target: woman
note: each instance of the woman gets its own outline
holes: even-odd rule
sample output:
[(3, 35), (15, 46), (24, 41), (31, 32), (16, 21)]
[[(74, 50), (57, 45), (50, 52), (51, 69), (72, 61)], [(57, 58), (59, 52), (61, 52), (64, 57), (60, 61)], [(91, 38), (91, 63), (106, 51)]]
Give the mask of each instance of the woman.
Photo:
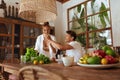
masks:
[(54, 36), (52, 35), (50, 35), (50, 27), (48, 23), (47, 23), (42, 26), (42, 30), (43, 34), (39, 35), (36, 40), (35, 49), (36, 50), (40, 53), (38, 54), (43, 54), (47, 56), (52, 59), (53, 58), (55, 58), (56, 49), (51, 45), (47, 42), (47, 37), (49, 36), (50, 39), (54, 41), (56, 40)]
[(76, 33), (72, 31), (66, 31), (66, 39), (65, 37), (66, 44), (64, 45), (62, 45), (58, 43), (55, 41), (54, 41), (48, 37), (49, 38), (47, 38), (49, 43), (54, 46), (58, 49), (62, 50), (66, 50), (66, 55), (69, 56), (70, 56), (74, 57), (74, 62), (78, 62), (79, 58), (83, 56), (84, 51), (81, 46), (79, 42), (75, 41), (76, 37)]

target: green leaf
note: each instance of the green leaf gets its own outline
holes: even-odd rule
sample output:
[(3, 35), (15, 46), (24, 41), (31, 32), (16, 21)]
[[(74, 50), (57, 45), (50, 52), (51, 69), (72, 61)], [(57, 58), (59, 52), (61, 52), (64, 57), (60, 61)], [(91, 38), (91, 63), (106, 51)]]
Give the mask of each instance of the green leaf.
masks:
[(75, 30), (80, 29), (82, 27), (73, 27), (70, 29)]
[(101, 11), (107, 10), (106, 9), (106, 8), (103, 2), (101, 2), (100, 12)]
[(81, 10), (81, 5), (78, 5), (77, 7), (77, 11), (80, 12)]
[(80, 18), (84, 17), (84, 9), (83, 7), (81, 14), (80, 13)]
[(85, 29), (84, 20), (83, 16), (84, 18), (84, 9), (83, 7), (81, 14), (80, 15), (80, 19), (78, 19), (78, 22), (81, 26), (84, 32)]
[(93, 7), (96, 0), (92, 0), (91, 5), (92, 12), (95, 13), (94, 7)]
[(105, 28), (106, 26), (106, 24), (103, 14), (99, 14), (100, 20), (102, 24), (102, 27)]
[(86, 44), (86, 40), (85, 35), (80, 35), (78, 36), (77, 36), (76, 40), (82, 44), (82, 46), (85, 46)]
[[(110, 22), (109, 17), (107, 11), (102, 13), (101, 13), (107, 20), (110, 24)], [(100, 11), (102, 11), (107, 10), (107, 9), (103, 2), (101, 4)]]
[(88, 23), (88, 31), (93, 30), (97, 30), (98, 28), (94, 25), (89, 25)]
[(109, 16), (108, 18), (108, 13), (107, 12), (103, 12), (104, 17), (106, 18), (109, 23), (110, 23)]

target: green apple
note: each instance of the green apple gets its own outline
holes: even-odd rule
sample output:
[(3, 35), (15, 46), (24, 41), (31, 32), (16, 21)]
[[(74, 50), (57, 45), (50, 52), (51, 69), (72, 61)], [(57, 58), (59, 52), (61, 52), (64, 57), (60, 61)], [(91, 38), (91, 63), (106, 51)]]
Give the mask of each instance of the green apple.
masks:
[(116, 56), (115, 51), (111, 49), (107, 49), (109, 50), (106, 50), (106, 54), (109, 55), (113, 56), (114, 58)]
[(103, 49), (106, 53), (107, 50), (112, 50), (111, 47), (110, 47), (107, 45), (106, 45), (102, 47), (102, 51)]
[(87, 60), (87, 63), (92, 64), (100, 64), (101, 59), (99, 58), (101, 57), (95, 56), (91, 56), (93, 57), (89, 57)]

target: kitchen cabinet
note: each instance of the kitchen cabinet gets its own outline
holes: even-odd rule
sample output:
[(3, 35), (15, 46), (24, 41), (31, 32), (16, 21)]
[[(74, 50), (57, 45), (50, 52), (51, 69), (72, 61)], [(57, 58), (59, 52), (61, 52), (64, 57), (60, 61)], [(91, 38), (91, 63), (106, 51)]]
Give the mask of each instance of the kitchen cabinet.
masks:
[[(0, 18), (0, 60), (2, 61), (6, 59), (11, 59), (11, 60), (15, 58), (19, 58), (21, 56), (19, 55), (25, 54), (26, 47), (34, 47), (37, 36), (41, 34), (42, 33), (42, 29), (41, 25), (26, 21), (21, 20), (17, 20), (8, 18)], [(52, 26), (51, 30), (54, 35), (54, 29)]]

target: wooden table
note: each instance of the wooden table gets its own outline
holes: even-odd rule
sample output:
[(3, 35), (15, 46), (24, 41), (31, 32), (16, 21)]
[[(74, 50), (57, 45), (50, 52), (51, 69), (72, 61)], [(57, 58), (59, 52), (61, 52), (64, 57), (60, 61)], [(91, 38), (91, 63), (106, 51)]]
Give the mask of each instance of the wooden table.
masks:
[[(79, 66), (76, 65), (71, 67), (64, 67), (63, 64), (53, 63), (49, 64), (37, 65), (35, 66), (40, 66), (51, 71), (59, 74), (71, 80), (120, 80), (120, 67), (113, 68), (107, 69), (94, 69), (86, 68)], [(24, 66), (31, 65), (29, 64), (19, 64), (5, 63), (1, 63), (0, 66), (3, 67), (3, 70), (9, 73), (13, 73), (14, 74), (18, 73), (18, 70)]]

